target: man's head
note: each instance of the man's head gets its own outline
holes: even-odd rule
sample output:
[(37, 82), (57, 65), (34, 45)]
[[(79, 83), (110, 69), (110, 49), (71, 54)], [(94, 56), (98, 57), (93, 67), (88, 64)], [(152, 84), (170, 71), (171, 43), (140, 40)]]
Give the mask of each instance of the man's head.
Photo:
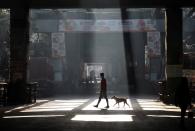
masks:
[(104, 78), (104, 73), (100, 73), (101, 78)]

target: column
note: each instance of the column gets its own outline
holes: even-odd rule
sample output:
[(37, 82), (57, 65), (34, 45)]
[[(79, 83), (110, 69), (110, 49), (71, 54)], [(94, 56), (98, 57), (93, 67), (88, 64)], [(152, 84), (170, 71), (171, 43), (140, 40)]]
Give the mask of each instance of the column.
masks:
[(182, 74), (183, 55), (182, 32), (182, 9), (178, 8), (167, 8), (166, 11), (166, 46), (165, 46), (167, 50), (166, 59), (166, 75), (167, 83), (165, 97), (165, 102), (170, 103), (174, 103), (174, 92), (176, 87), (180, 85)]
[(10, 85), (8, 91), (8, 102), (16, 104), (17, 103), (24, 103), (26, 98), (26, 91), (27, 71), (27, 60), (28, 54), (27, 56), (29, 41), (29, 8), (25, 7), (23, 7), (18, 8), (12, 8), (10, 12), (10, 25), (11, 29), (10, 40), (10, 53), (11, 51), (10, 58)]
[[(130, 32), (125, 32), (124, 25), (123, 28), (123, 36), (124, 42), (126, 62), (127, 78), (128, 82), (129, 92), (131, 94), (137, 93), (137, 88), (135, 74), (134, 62), (133, 55), (133, 50), (132, 43), (130, 37)], [(122, 8), (121, 11), (122, 23), (123, 23), (128, 19), (128, 15), (126, 9), (127, 8)]]

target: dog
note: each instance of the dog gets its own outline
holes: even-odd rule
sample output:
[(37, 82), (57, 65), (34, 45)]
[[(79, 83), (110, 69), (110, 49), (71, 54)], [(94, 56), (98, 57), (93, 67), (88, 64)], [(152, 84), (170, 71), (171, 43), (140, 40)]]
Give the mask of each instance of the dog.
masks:
[(125, 104), (129, 106), (130, 107), (128, 103), (127, 102), (127, 98), (122, 97), (118, 97), (114, 96), (110, 98), (113, 99), (114, 99), (116, 103), (112, 106), (115, 106), (117, 103), (119, 108), (119, 103), (123, 102), (124, 104), (123, 108), (125, 105)]

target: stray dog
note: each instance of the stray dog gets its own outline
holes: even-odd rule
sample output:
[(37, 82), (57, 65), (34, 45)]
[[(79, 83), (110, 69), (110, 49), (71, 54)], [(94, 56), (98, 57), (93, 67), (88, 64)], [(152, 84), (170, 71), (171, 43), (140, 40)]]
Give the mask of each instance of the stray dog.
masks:
[(119, 108), (119, 103), (122, 102), (124, 103), (124, 107), (123, 105), (124, 108), (125, 104), (129, 106), (130, 107), (128, 103), (127, 102), (127, 98), (122, 97), (118, 97), (114, 96), (110, 99), (114, 99), (116, 103), (113, 105), (114, 107), (117, 103)]

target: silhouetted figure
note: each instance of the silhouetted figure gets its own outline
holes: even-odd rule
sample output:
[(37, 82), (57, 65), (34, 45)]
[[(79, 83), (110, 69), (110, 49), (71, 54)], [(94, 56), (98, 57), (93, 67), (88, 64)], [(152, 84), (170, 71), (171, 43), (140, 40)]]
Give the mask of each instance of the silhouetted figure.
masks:
[(109, 105), (107, 97), (107, 88), (106, 79), (104, 77), (104, 73), (100, 73), (101, 78), (101, 82), (100, 93), (99, 99), (97, 105), (93, 106), (95, 107), (99, 107), (98, 106), (100, 102), (103, 97), (106, 99), (107, 104), (106, 108), (109, 108)]
[(175, 97), (175, 105), (180, 107), (181, 111), (181, 114), (180, 125), (183, 129), (185, 127), (185, 123), (184, 122), (186, 111), (189, 105), (190, 107), (191, 105), (191, 99), (189, 91), (188, 80), (186, 77), (182, 77), (181, 84), (176, 88)]

